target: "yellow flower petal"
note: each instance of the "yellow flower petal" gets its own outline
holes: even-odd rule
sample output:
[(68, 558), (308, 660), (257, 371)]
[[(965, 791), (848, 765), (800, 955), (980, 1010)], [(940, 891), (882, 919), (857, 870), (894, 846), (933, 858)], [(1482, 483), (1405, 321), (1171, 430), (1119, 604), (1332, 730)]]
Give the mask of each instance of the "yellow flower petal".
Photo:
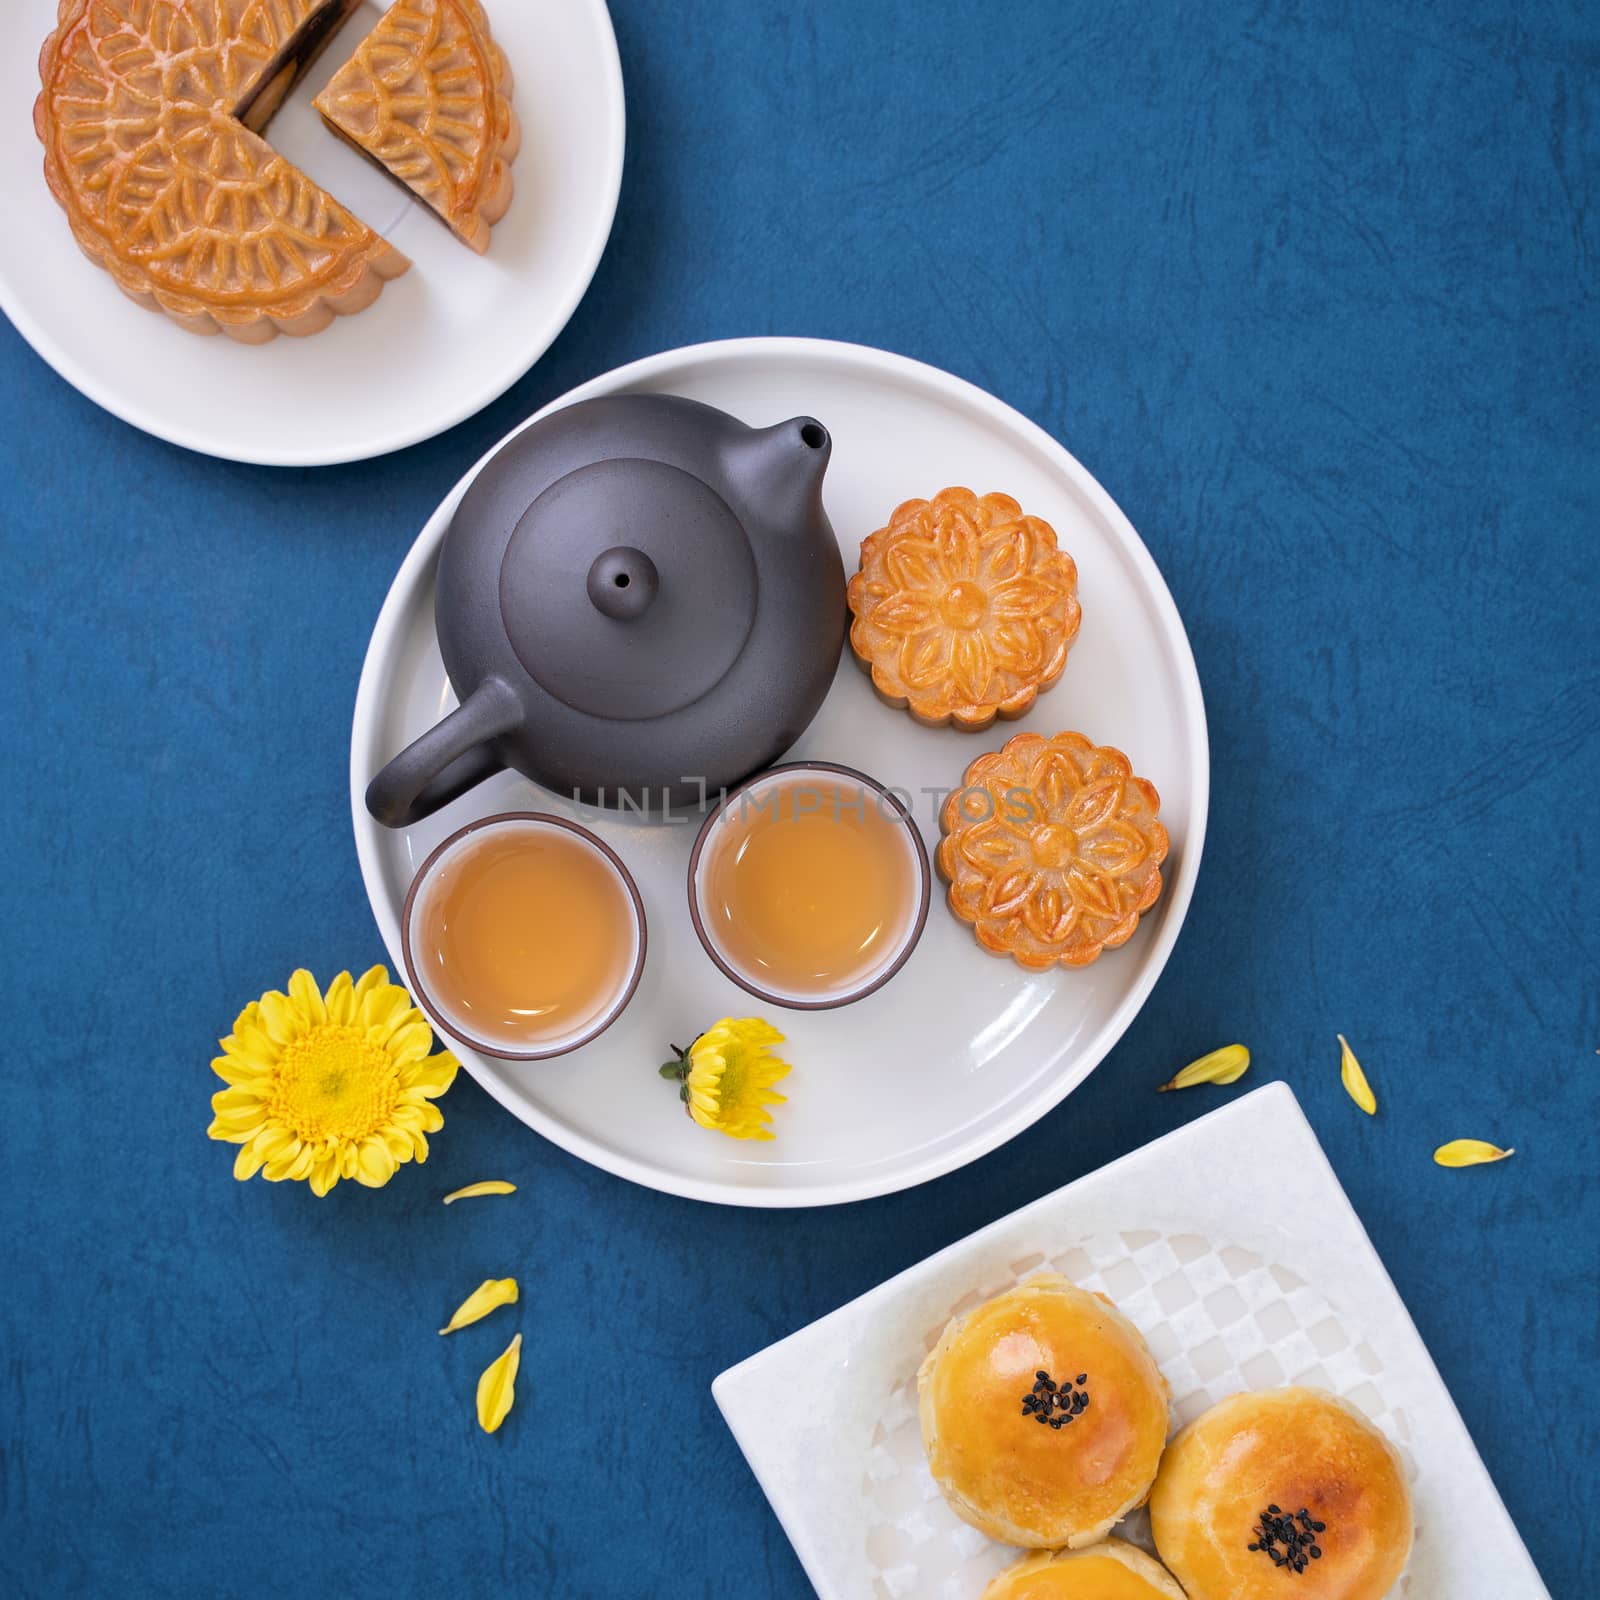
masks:
[(355, 983), (353, 988), (354, 1012), (356, 1020), (361, 1021), (366, 1001), (374, 994), (381, 993), (389, 988), (389, 977), (386, 967), (381, 964), (376, 964), (364, 972)]
[(261, 997), (259, 1004), (259, 1014), (262, 1027), (273, 1044), (281, 1047), (296, 1038), (302, 1031), (295, 1007), (287, 996), (277, 991), (269, 991)]
[(354, 1019), (353, 981), (349, 971), (342, 971), (332, 981), (325, 996), (325, 1003), (329, 1020), (338, 1025), (349, 1025)]
[(1337, 1037), (1341, 1048), (1341, 1079), (1344, 1087), (1352, 1100), (1365, 1112), (1370, 1115), (1375, 1114), (1377, 1107), (1376, 1098), (1360, 1065), (1344, 1036), (1338, 1033)]
[(1192, 1062), (1159, 1088), (1158, 1093), (1184, 1089), (1204, 1083), (1228, 1085), (1240, 1078), (1250, 1066), (1250, 1053), (1245, 1046), (1236, 1043), (1213, 1051)]
[(410, 1133), (391, 1124), (381, 1130), (380, 1135), (397, 1165), (404, 1164), (412, 1160), (414, 1151)]
[(261, 1026), (259, 1015), (259, 1000), (252, 1000), (242, 1008), (235, 1020), (232, 1031), (235, 1036), (247, 1030), (259, 1030)]
[(354, 1176), (359, 1183), (372, 1188), (380, 1187), (387, 1183), (397, 1169), (397, 1163), (381, 1137), (374, 1135), (362, 1140), (358, 1148)]
[(1513, 1148), (1503, 1149), (1487, 1142), (1474, 1139), (1458, 1139), (1446, 1143), (1435, 1150), (1433, 1158), (1436, 1163), (1446, 1168), (1458, 1168), (1496, 1162), (1506, 1159), (1515, 1153)]
[(246, 1181), (251, 1178), (261, 1169), (262, 1161), (255, 1152), (251, 1144), (247, 1143), (241, 1146), (236, 1155), (233, 1171), (234, 1177), (240, 1181)]
[(219, 1116), (232, 1112), (246, 1112), (257, 1115), (263, 1111), (264, 1095), (253, 1087), (231, 1086), (214, 1094), (211, 1099), (212, 1108)]
[(309, 1176), (315, 1157), (314, 1149), (297, 1141), (291, 1148), (267, 1163), (263, 1175), (270, 1182), (290, 1180), (299, 1181)]
[(268, 1120), (264, 1107), (258, 1105), (253, 1108), (218, 1110), (208, 1131), (211, 1137), (235, 1142), (233, 1135), (252, 1135), (266, 1125)]
[[(459, 1064), (452, 1052), (441, 1051), (431, 1056), (424, 1055), (421, 1059), (401, 1066), (400, 1081), (405, 1088), (430, 1097), (441, 1096), (450, 1088), (456, 1076)], [(433, 1043), (431, 1031), (424, 1026), (423, 1030), (428, 1047)]]
[(515, 1304), (519, 1297), (518, 1283), (513, 1277), (497, 1280), (485, 1280), (457, 1309), (446, 1326), (438, 1330), (442, 1336), (481, 1320), (502, 1305)]
[(481, 1375), (477, 1386), (476, 1407), (479, 1425), (487, 1433), (492, 1433), (500, 1427), (513, 1405), (515, 1381), (520, 1363), (522, 1336), (519, 1331), (504, 1352)]
[(303, 1153), (303, 1148), (298, 1141), (294, 1141), (291, 1145), (266, 1161), (261, 1174), (266, 1181), (276, 1183), (290, 1178), (295, 1163)]
[(420, 1062), (426, 1057), (433, 1044), (432, 1030), (426, 1020), (406, 1021), (388, 1035), (385, 1046), (388, 1052), (403, 1069), (414, 1062)]
[(263, 1162), (270, 1162), (297, 1142), (293, 1133), (288, 1129), (276, 1124), (270, 1124), (263, 1127), (256, 1135), (253, 1141), (253, 1147)]
[(219, 1042), (226, 1055), (255, 1063), (262, 1070), (269, 1070), (279, 1057), (279, 1047), (272, 1039), (262, 1018), (259, 1001), (252, 1001), (244, 1008), (236, 1019), (231, 1033)]
[(442, 1114), (432, 1102), (422, 1097), (420, 1091), (404, 1091), (391, 1114), (396, 1123), (410, 1131), (436, 1132), (443, 1124)]
[(226, 1056), (263, 1073), (271, 1073), (282, 1052), (259, 1021), (247, 1026), (240, 1020), (230, 1034), (219, 1042)]
[(226, 1054), (212, 1060), (211, 1066), (214, 1073), (230, 1086), (236, 1086), (264, 1088), (269, 1082), (270, 1066), (263, 1066), (249, 1059), (233, 1054)]
[(720, 1052), (742, 1049), (764, 1052), (772, 1045), (784, 1042), (785, 1036), (764, 1019), (756, 1018), (735, 1019), (727, 1018), (718, 1023), (695, 1043)]
[(371, 1032), (376, 1032), (382, 1042), (386, 1042), (396, 1027), (409, 1019), (414, 1009), (406, 992), (397, 986), (386, 985), (370, 991), (360, 999), (356, 1007), (355, 1023)]
[(289, 997), (299, 1010), (307, 1027), (316, 1027), (327, 1021), (327, 1014), (322, 995), (312, 975), (307, 969), (296, 969), (289, 982), (288, 989)]
[(516, 1185), (502, 1180), (489, 1180), (471, 1184), (453, 1191), (443, 1197), (442, 1204), (449, 1205), (460, 1199), (494, 1195), (507, 1195), (516, 1192)]
[(755, 1122), (723, 1118), (713, 1122), (702, 1122), (701, 1125), (733, 1138), (756, 1142), (769, 1142), (775, 1140), (775, 1135), (770, 1128)]

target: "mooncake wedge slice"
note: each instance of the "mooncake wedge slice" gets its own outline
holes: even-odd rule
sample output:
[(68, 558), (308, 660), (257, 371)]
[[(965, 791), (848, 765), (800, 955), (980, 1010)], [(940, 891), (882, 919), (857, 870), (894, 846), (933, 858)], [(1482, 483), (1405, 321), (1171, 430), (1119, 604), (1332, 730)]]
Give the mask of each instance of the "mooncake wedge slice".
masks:
[(476, 0), (399, 0), (313, 102), (328, 125), (424, 201), (468, 245), (481, 255), (488, 250), (493, 226), (504, 217), (514, 195), (510, 167), (520, 149), (521, 129), (513, 104), (513, 77), (505, 56), (491, 37), (487, 16)]

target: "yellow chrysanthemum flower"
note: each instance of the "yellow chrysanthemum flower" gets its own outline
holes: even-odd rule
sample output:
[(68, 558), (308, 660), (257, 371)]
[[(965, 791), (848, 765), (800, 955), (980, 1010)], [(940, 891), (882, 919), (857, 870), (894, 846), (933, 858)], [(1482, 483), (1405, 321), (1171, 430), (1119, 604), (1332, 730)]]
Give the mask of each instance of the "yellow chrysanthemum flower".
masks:
[(680, 1095), (691, 1118), (701, 1126), (740, 1139), (771, 1140), (769, 1105), (784, 1103), (786, 1098), (771, 1087), (790, 1073), (790, 1065), (771, 1053), (770, 1046), (784, 1042), (784, 1036), (764, 1020), (724, 1018), (698, 1037), (686, 1052), (673, 1045), (676, 1059), (661, 1066), (661, 1075), (680, 1081)]
[(240, 1145), (233, 1175), (243, 1182), (261, 1171), (268, 1181), (304, 1180), (322, 1197), (343, 1177), (378, 1188), (405, 1162), (427, 1160), (427, 1133), (442, 1127), (442, 1116), (431, 1101), (449, 1089), (459, 1065), (449, 1050), (430, 1055), (433, 1031), (404, 988), (389, 982), (386, 968), (374, 965), (353, 984), (349, 971), (338, 974), (324, 996), (309, 971), (296, 970), (285, 994), (274, 989), (244, 1008), (211, 1067), (228, 1086), (213, 1096), (208, 1137)]

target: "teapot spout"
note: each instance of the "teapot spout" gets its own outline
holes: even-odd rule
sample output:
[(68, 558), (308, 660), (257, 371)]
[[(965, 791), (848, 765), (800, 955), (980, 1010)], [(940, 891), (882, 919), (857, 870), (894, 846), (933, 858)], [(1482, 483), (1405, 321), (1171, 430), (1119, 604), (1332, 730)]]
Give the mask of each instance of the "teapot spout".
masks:
[(828, 430), (814, 418), (802, 415), (764, 429), (751, 429), (729, 447), (727, 458), (729, 476), (775, 525), (798, 531), (815, 530), (821, 511), (821, 486), (830, 459), (832, 442)]

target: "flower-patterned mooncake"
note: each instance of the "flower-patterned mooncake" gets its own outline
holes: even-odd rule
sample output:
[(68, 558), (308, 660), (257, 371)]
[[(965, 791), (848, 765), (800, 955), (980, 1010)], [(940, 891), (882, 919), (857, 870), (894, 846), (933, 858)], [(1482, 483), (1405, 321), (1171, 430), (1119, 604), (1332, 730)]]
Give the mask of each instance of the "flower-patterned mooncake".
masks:
[(47, 181), (86, 256), (107, 270), (127, 296), (194, 332), (258, 344), (282, 334), (305, 337), (371, 305), (387, 282), (408, 270), (409, 259), (274, 151), (257, 133), (359, 0), (60, 0), (57, 27), (39, 57), (42, 89), (33, 112)]
[(963, 787), (949, 795), (940, 814), (943, 839), (937, 853), (938, 870), (949, 884), (948, 903), (955, 916), (971, 924), (979, 944), (1030, 969), (1085, 966), (1128, 939), (1163, 887), (1160, 867), (1170, 848), (1167, 830), (1158, 818), (1159, 795), (1151, 783), (1135, 775), (1122, 751), (1094, 745), (1078, 732), (1047, 737), (1019, 733), (1000, 750), (983, 754), (967, 768)]
[(1076, 564), (1059, 548), (1051, 526), (1025, 513), (1011, 496), (954, 488), (898, 506), (887, 525), (863, 540), (859, 572), (849, 581), (850, 645), (881, 697), (927, 724), (981, 730), (999, 717), (1016, 718), (1030, 710), (1039, 692), (1059, 679), (1080, 624)]

